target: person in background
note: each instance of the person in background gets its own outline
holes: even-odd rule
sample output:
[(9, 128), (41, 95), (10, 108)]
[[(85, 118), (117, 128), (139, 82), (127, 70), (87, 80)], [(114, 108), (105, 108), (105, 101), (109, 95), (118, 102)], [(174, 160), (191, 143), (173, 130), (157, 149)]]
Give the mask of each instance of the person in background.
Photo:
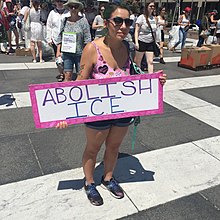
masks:
[[(55, 9), (50, 12), (47, 19), (46, 28), (46, 40), (49, 45), (53, 48), (55, 57), (56, 57), (57, 51), (57, 46), (58, 42), (56, 41), (60, 33), (61, 25), (67, 18), (69, 15), (70, 17), (69, 10), (64, 8), (64, 3), (67, 1), (63, 0), (56, 0), (55, 3)], [(64, 80), (63, 65), (63, 61), (61, 57), (58, 59), (56, 59), (56, 63), (59, 73), (56, 78), (60, 82)]]
[(209, 21), (210, 34), (211, 32), (211, 34), (209, 35), (214, 36), (215, 31), (216, 27), (217, 20), (215, 19), (218, 12), (216, 11), (218, 10), (214, 10), (210, 12)]
[(207, 40), (208, 35), (205, 37), (201, 36), (201, 32), (204, 31), (209, 31), (209, 21), (208, 16), (210, 16), (208, 12), (206, 15), (205, 14), (201, 20), (201, 23), (199, 27), (199, 33), (198, 31), (199, 37), (199, 41), (198, 39), (197, 47), (200, 47), (204, 44), (205, 40), (206, 38)]
[(185, 45), (185, 43), (187, 35), (188, 29), (190, 25), (190, 13), (192, 9), (190, 7), (186, 7), (183, 12), (180, 16), (178, 20), (178, 25), (180, 26), (179, 29), (179, 39), (177, 43), (176, 41), (176, 43), (170, 50), (174, 52), (176, 47), (180, 44), (181, 44), (181, 51), (182, 49)]
[(154, 48), (152, 43), (154, 40), (152, 36), (151, 30), (148, 24), (147, 20), (148, 20), (151, 26), (152, 30), (155, 35), (157, 27), (157, 22), (155, 16), (152, 14), (155, 8), (155, 5), (154, 0), (150, 0), (149, 2), (146, 2), (145, 9), (145, 14), (141, 14), (137, 19), (135, 29), (135, 43), (136, 51), (135, 60), (136, 64), (140, 67), (143, 56), (145, 53), (148, 67), (148, 72), (151, 73), (153, 72), (153, 64), (154, 52)]
[(137, 8), (136, 8), (133, 6), (131, 6), (130, 10), (131, 16), (130, 14), (130, 19), (134, 21), (133, 22), (130, 28), (129, 34), (130, 32), (131, 35), (133, 40), (134, 40), (134, 36), (135, 28), (136, 21), (138, 17), (138, 13)]
[[(59, 32), (58, 39), (55, 41), (58, 43), (57, 48), (57, 53), (56, 58), (61, 57), (61, 52), (62, 50), (63, 56), (62, 56), (64, 63), (64, 81), (68, 81), (75, 80), (79, 71), (79, 67), (82, 51), (84, 47), (87, 43), (91, 41), (90, 27), (86, 18), (82, 16), (79, 16), (79, 12), (83, 8), (83, 4), (80, 1), (76, 0), (68, 0), (68, 2), (63, 6), (70, 10), (70, 17), (64, 20), (64, 21), (61, 25), (61, 27)], [(66, 49), (60, 50), (62, 49), (62, 44), (64, 45), (68, 44), (69, 40), (68, 38), (66, 42), (65, 34), (66, 35), (67, 33), (68, 37), (70, 32), (71, 34), (71, 41), (75, 43), (71, 43), (71, 49)], [(75, 66), (76, 73), (73, 76), (73, 67)]]
[(87, 19), (90, 26), (90, 31), (92, 39), (96, 38), (95, 37), (95, 31), (96, 30), (92, 29), (92, 25), (93, 21), (95, 18), (97, 14), (97, 13), (94, 7), (93, 8), (93, 4), (89, 4), (86, 8), (85, 13), (85, 15)]
[(22, 29), (24, 37), (25, 44), (25, 48), (30, 48), (30, 39), (31, 35), (30, 31), (25, 31), (23, 30), (24, 24), (24, 18), (25, 12), (26, 14), (28, 10), (29, 12), (30, 6), (29, 8), (30, 3), (29, 0), (23, 0), (22, 3), (22, 7), (19, 13), (19, 16), (22, 22)]
[(9, 47), (8, 53), (14, 53), (15, 51), (12, 47), (12, 32), (14, 33), (15, 37), (16, 48), (19, 48), (19, 36), (18, 31), (16, 25), (16, 21), (17, 13), (15, 5), (12, 2), (12, 0), (6, 0), (5, 3), (6, 3), (6, 7), (4, 7), (4, 11), (6, 16), (9, 23), (8, 37), (8, 41)]
[(160, 63), (165, 64), (165, 62), (163, 58), (164, 53), (163, 49), (164, 43), (164, 28), (167, 24), (165, 17), (166, 11), (165, 7), (160, 7), (159, 10), (159, 15), (157, 17), (158, 27), (159, 35), (158, 33), (159, 37), (160, 51)]
[(106, 8), (102, 5), (100, 5), (99, 8), (99, 13), (94, 19), (94, 20), (92, 24), (92, 29), (93, 29), (97, 30), (95, 32), (95, 38), (98, 38), (104, 36), (105, 32), (104, 26), (103, 13), (105, 9)]
[[(80, 73), (77, 78), (77, 80), (83, 80), (100, 79), (100, 80), (111, 77), (130, 76), (130, 66), (131, 62), (129, 58), (129, 53), (127, 44), (123, 40), (129, 32), (130, 26), (133, 22), (130, 18), (129, 10), (125, 7), (111, 4), (107, 6), (103, 15), (105, 25), (108, 31), (106, 36), (99, 38), (88, 44), (84, 48), (80, 64)], [(105, 144), (104, 165), (104, 172), (101, 181), (102, 185), (109, 191), (114, 198), (121, 199), (124, 197), (124, 192), (118, 182), (113, 175), (117, 160), (120, 146), (128, 131), (128, 128), (133, 118), (123, 118), (85, 123), (86, 140), (87, 138), (86, 147), (83, 156), (83, 169), (85, 177), (84, 187), (87, 197), (91, 203), (96, 206), (99, 206), (103, 204), (103, 199), (96, 187), (94, 179), (94, 173), (97, 155), (100, 150), (102, 145)], [(56, 128), (67, 128), (67, 121), (62, 121), (57, 124)], [(162, 85), (165, 83), (166, 79), (165, 75), (161, 75), (160, 80)], [(101, 70), (100, 68), (105, 64), (106, 68)]]
[[(3, 8), (3, 0), (0, 0), (0, 43), (7, 43), (8, 39), (8, 35), (7, 32), (9, 29), (9, 24), (7, 19), (6, 18), (4, 11), (2, 10)], [(5, 52), (4, 50), (3, 52)]]
[(30, 28), (31, 34), (31, 46), (30, 44), (31, 51), (33, 58), (33, 63), (35, 63), (37, 62), (36, 57), (35, 44), (37, 44), (38, 51), (41, 64), (42, 63), (44, 63), (43, 56), (42, 48), (43, 32), (43, 27), (40, 20), (40, 1), (38, 0), (33, 0), (31, 9), (27, 11), (24, 17), (24, 22), (26, 22), (28, 16), (30, 16), (30, 22), (31, 30)]
[(217, 44), (219, 44), (220, 46), (220, 16), (218, 16), (218, 19), (216, 25), (216, 29), (215, 33), (217, 40)]

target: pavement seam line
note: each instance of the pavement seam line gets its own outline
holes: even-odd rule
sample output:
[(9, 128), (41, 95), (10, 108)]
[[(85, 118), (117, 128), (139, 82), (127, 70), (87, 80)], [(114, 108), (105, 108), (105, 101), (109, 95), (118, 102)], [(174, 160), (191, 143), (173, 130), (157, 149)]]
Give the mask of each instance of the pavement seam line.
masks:
[(28, 63), (24, 63), (24, 64), (27, 68), (29, 70), (30, 69), (27, 64)]
[(196, 146), (196, 147), (200, 149), (211, 156), (212, 157), (219, 161), (220, 163), (220, 159), (207, 151), (207, 150), (204, 149), (192, 141), (192, 144)]
[(220, 211), (220, 207), (219, 207), (215, 204), (211, 202), (208, 198), (209, 197), (207, 197), (201, 192), (199, 192), (199, 195), (204, 199), (210, 203), (217, 211)]
[(38, 157), (36, 152), (34, 148), (34, 146), (30, 138), (29, 134), (27, 134), (28, 136), (29, 141), (33, 152), (36, 159), (39, 167), (42, 175), (45, 175), (41, 165)]
[[(125, 194), (130, 201), (131, 202), (138, 212), (140, 212), (140, 211), (136, 205), (126, 192), (126, 191), (123, 190)], [(135, 214), (134, 212), (133, 214)]]

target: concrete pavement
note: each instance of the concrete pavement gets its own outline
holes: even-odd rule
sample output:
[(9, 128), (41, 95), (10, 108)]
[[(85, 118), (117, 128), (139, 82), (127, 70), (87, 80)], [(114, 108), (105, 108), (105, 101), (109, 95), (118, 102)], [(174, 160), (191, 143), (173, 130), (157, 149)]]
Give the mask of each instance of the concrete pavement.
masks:
[[(134, 151), (131, 150), (131, 140), (133, 129), (131, 125), (128, 135), (122, 145), (115, 175), (120, 182), (127, 195), (123, 200), (117, 200), (111, 197), (108, 192), (98, 186), (104, 199), (104, 204), (101, 208), (90, 205), (82, 189), (83, 177), (81, 165), (81, 158), (85, 140), (83, 132), (83, 125), (70, 126), (67, 130), (44, 129), (40, 130), (35, 130), (28, 94), (28, 85), (32, 83), (43, 83), (55, 81), (56, 71), (53, 62), (47, 62), (43, 69), (41, 64), (30, 64), (30, 57), (20, 57), (10, 56), (0, 55), (0, 158), (1, 162), (0, 173), (0, 219), (92, 219), (117, 219), (121, 218), (132, 219), (173, 219), (177, 220), (200, 219), (220, 219), (220, 147), (220, 100), (218, 95), (220, 91), (220, 69), (216, 69), (197, 72), (177, 67), (177, 61), (180, 55), (166, 51), (167, 64), (163, 65), (155, 62), (155, 70), (163, 69), (168, 76), (168, 81), (164, 89), (165, 110), (163, 115), (158, 115), (142, 117), (142, 121), (138, 128), (137, 140)], [(98, 185), (103, 170), (102, 159), (103, 147), (98, 157), (95, 175)], [(13, 61), (15, 68), (6, 69), (4, 64)]]

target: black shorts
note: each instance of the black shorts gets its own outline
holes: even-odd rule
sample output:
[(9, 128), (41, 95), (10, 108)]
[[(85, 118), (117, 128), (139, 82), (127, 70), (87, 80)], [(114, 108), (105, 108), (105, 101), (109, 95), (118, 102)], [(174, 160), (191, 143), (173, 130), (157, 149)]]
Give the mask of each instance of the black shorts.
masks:
[(143, 52), (154, 52), (153, 43), (154, 42), (150, 43), (146, 43), (138, 40), (139, 45), (139, 49), (136, 51)]
[(164, 32), (165, 31), (161, 30), (161, 40), (160, 38), (161, 42), (164, 42)]
[(90, 122), (85, 123), (86, 126), (93, 129), (99, 130), (103, 130), (111, 128), (113, 126), (122, 127), (126, 127), (130, 125), (133, 121), (133, 118), (131, 117), (127, 118), (122, 118), (118, 119), (104, 120), (100, 121)]

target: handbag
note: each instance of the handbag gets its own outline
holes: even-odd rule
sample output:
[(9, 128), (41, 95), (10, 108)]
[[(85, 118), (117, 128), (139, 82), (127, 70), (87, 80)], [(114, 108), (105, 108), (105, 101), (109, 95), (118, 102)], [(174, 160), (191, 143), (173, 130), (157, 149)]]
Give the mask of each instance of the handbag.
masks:
[(153, 44), (154, 53), (155, 57), (159, 57), (160, 53), (160, 49), (157, 43), (156, 42), (155, 37), (153, 33), (152, 28), (148, 19), (146, 17), (146, 21), (150, 29), (152, 36), (153, 40), (152, 44)]
[(207, 37), (211, 34), (209, 30), (202, 30), (200, 34), (200, 36), (204, 38), (209, 38)]
[(26, 32), (30, 31), (31, 27), (30, 26), (30, 15), (29, 12), (26, 20), (24, 23), (24, 24), (23, 28), (25, 32)]

